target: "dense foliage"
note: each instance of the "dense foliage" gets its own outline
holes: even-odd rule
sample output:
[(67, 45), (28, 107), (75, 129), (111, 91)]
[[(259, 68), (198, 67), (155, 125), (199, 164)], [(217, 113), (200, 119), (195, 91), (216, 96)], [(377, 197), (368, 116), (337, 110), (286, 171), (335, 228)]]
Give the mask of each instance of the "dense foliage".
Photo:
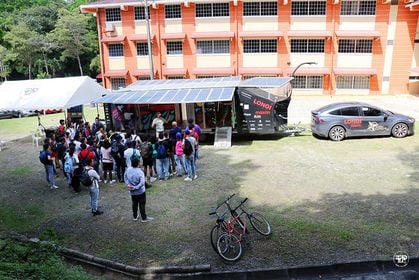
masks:
[(62, 260), (55, 247), (49, 244), (31, 243), (20, 243), (15, 241), (4, 239), (0, 239), (0, 279), (81, 279), (93, 279), (93, 277), (89, 275), (80, 268), (67, 266)]
[(0, 4), (0, 79), (26, 79), (84, 75), (94, 76), (98, 73), (99, 67), (97, 34), (95, 18), (89, 14), (83, 14), (79, 12), (79, 6), (91, 1), (83, 0), (66, 1), (62, 0), (2, 0)]

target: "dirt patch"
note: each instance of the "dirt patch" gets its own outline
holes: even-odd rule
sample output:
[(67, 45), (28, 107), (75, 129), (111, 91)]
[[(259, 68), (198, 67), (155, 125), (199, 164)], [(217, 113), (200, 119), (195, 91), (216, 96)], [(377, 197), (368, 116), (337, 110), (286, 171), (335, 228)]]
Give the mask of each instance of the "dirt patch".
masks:
[[(213, 270), (231, 270), (331, 263), (392, 257), (396, 251), (405, 250), (412, 256), (418, 256), (419, 248), (418, 224), (419, 135), (403, 139), (385, 138), (354, 139), (336, 143), (317, 139), (308, 134), (298, 137), (291, 137), (274, 140), (236, 141), (230, 150), (215, 150), (211, 145), (201, 146), (197, 180), (191, 183), (179, 178), (172, 178), (166, 182), (156, 182), (147, 194), (147, 213), (157, 219), (147, 224), (132, 221), (129, 195), (123, 184), (101, 185), (100, 204), (105, 214), (94, 218), (89, 211), (87, 189), (76, 195), (67, 186), (61, 173), (57, 180), (58, 190), (51, 190), (47, 187), (43, 168), (38, 159), (39, 149), (32, 146), (30, 137), (9, 143), (9, 148), (0, 152), (0, 230), (3, 235), (13, 231), (33, 236), (45, 236), (71, 248), (94, 255), (137, 266), (211, 264)], [(273, 234), (270, 238), (259, 237), (252, 229), (249, 244), (240, 262), (232, 264), (224, 263), (212, 250), (209, 240), (209, 232), (215, 220), (207, 215), (211, 207), (231, 193), (237, 193), (240, 198), (249, 197), (249, 208), (262, 212), (272, 222)]]

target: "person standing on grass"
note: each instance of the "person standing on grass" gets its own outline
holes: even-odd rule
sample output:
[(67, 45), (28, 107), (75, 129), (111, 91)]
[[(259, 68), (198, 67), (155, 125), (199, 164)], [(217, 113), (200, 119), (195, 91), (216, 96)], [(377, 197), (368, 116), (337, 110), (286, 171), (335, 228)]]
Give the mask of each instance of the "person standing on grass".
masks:
[(175, 146), (175, 158), (177, 171), (177, 175), (178, 177), (184, 175), (182, 174), (186, 174), (186, 168), (184, 156), (183, 145), (183, 139), (182, 134), (183, 133), (180, 132), (176, 133), (176, 138), (177, 140)]
[[(105, 184), (110, 183), (108, 184), (112, 184), (116, 182), (117, 181), (112, 179), (113, 163), (113, 158), (111, 154), (111, 145), (108, 139), (104, 139), (103, 146), (100, 148), (102, 161), (102, 167), (104, 180)], [(106, 175), (109, 175), (109, 180), (107, 180), (108, 176)]]
[[(152, 145), (149, 141), (148, 135), (144, 137), (144, 142), (140, 144), (140, 154), (143, 161), (144, 173), (146, 178), (147, 178), (151, 181), (149, 182), (153, 182), (157, 179), (153, 176), (153, 157), (152, 159), (153, 149)], [(148, 174), (150, 175), (148, 177), (147, 173)], [(146, 171), (149, 170), (148, 172)]]
[(169, 145), (164, 136), (162, 132), (160, 135), (159, 133), (159, 139), (157, 143), (155, 145), (157, 153), (157, 171), (158, 177), (160, 181), (164, 180), (168, 180), (169, 176), (169, 159), (168, 155)]
[(187, 170), (187, 177), (183, 180), (187, 181), (191, 181), (196, 179), (199, 177), (196, 175), (195, 156), (195, 152), (196, 142), (195, 138), (191, 135), (191, 131), (186, 129), (185, 133), (186, 137), (183, 142), (183, 149), (185, 157), (185, 161)]
[(87, 171), (92, 181), (92, 185), (88, 186), (89, 190), (90, 200), (91, 209), (93, 216), (99, 215), (103, 214), (103, 212), (98, 210), (99, 192), (99, 183), (100, 177), (96, 171), (94, 169), (95, 164), (95, 160), (93, 158), (89, 158), (87, 161), (87, 165), (85, 168)]
[(131, 162), (131, 166), (126, 171), (124, 175), (124, 181), (127, 186), (131, 196), (132, 202), (133, 220), (137, 221), (139, 219), (138, 210), (139, 208), (141, 217), (141, 222), (148, 222), (153, 220), (154, 218), (147, 216), (145, 211), (146, 199), (145, 177), (143, 172), (139, 166), (139, 161), (136, 157)]
[(162, 116), (160, 112), (158, 112), (156, 113), (156, 117), (157, 118), (153, 119), (152, 124), (151, 126), (156, 128), (156, 138), (158, 138), (160, 133), (162, 133), (163, 135), (164, 129), (164, 125), (166, 122), (166, 121)]
[(44, 166), (45, 167), (46, 177), (47, 182), (50, 189), (58, 189), (58, 186), (55, 185), (55, 180), (54, 167), (53, 163), (54, 159), (52, 156), (51, 146), (47, 143), (44, 143), (43, 148), (43, 154), (41, 155)]

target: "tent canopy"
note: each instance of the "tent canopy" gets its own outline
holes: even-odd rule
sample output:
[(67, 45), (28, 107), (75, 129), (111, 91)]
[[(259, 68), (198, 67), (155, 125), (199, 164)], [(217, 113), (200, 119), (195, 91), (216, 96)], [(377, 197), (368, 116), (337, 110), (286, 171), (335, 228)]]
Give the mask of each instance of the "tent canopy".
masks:
[(94, 101), (93, 103), (130, 104), (169, 104), (209, 102), (227, 101), (231, 101), (237, 87), (256, 88), (266, 88), (281, 89), (287, 86), (292, 79), (288, 77), (274, 78), (269, 77), (265, 78), (258, 77), (243, 81), (240, 80), (240, 77), (221, 77), (217, 78), (188, 79), (168, 80), (146, 80), (138, 81), (122, 90), (116, 91)]
[(0, 87), (0, 110), (39, 110), (49, 108), (64, 109), (76, 106), (90, 103), (94, 100), (99, 98), (107, 93), (107, 90), (105, 89), (94, 80), (86, 76), (74, 77), (35, 80), (11, 81), (5, 81)]

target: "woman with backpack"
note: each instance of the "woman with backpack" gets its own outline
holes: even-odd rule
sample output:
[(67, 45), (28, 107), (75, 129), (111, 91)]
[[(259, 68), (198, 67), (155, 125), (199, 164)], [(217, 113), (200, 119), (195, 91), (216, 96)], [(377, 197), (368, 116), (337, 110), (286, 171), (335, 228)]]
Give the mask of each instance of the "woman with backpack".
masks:
[(65, 154), (64, 159), (64, 171), (67, 175), (67, 178), (69, 187), (73, 187), (73, 188), (75, 192), (79, 192), (80, 191), (79, 186), (80, 185), (75, 183), (73, 186), (74, 171), (79, 162), (78, 156), (75, 153), (75, 146), (71, 145), (68, 152)]

